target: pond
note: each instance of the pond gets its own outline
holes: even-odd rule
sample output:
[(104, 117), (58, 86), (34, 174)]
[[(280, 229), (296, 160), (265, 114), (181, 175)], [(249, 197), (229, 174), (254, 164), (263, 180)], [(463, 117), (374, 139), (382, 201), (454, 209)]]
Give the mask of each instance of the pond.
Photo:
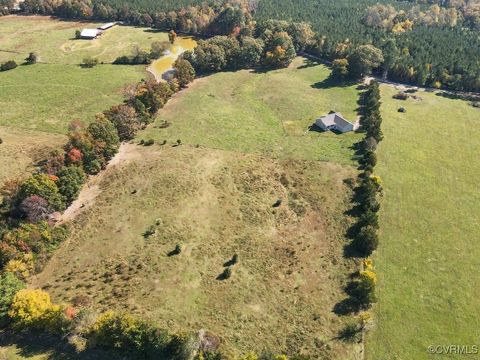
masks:
[(176, 38), (174, 45), (170, 45), (165, 55), (154, 61), (150, 65), (147, 70), (154, 75), (157, 80), (162, 80), (162, 75), (171, 70), (172, 70), (173, 64), (180, 54), (188, 50), (193, 50), (197, 44), (196, 40), (191, 37), (180, 37), (180, 36)]

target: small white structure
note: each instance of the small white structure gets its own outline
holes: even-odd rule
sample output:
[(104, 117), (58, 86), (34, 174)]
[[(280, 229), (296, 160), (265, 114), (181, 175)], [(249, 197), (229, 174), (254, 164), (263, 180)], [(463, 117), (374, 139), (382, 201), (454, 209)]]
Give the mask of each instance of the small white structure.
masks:
[(326, 131), (330, 130), (334, 130), (343, 133), (355, 130), (354, 129), (354, 125), (343, 117), (340, 113), (336, 112), (330, 112), (328, 115), (320, 117), (321, 118), (316, 119), (315, 124), (317, 126), (323, 130)]
[(111, 23), (107, 23), (99, 27), (98, 28), (98, 29), (103, 31), (108, 29), (116, 25), (116, 22), (109, 22)]
[(83, 39), (95, 39), (100, 33), (100, 31), (96, 29), (84, 29), (81, 31), (80, 38)]

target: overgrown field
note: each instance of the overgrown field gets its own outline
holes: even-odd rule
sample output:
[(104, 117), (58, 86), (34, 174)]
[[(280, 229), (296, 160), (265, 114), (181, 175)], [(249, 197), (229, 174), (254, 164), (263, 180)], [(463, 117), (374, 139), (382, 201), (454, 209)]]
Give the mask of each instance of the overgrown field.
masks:
[[(345, 179), (356, 175), (352, 167), (309, 161), (273, 160), (263, 156), (185, 146), (142, 147), (137, 145), (127, 145), (127, 149), (120, 163), (109, 168), (98, 188), (89, 189), (97, 198), (72, 224), (73, 235), (55, 254), (44, 270), (31, 284), (49, 290), (56, 301), (69, 301), (76, 295), (90, 295), (98, 309), (124, 309), (153, 320), (174, 331), (207, 329), (221, 336), (226, 351), (270, 350), (289, 353), (304, 352), (341, 359), (353, 358), (356, 347), (334, 340), (348, 319), (339, 317), (332, 312), (333, 306), (345, 297), (342, 287), (356, 267), (353, 261), (343, 259), (344, 234), (350, 221), (343, 213), (349, 206), (351, 191), (344, 183)], [(232, 277), (223, 281), (220, 276), (233, 254), (238, 254), (238, 263), (234, 265)], [(180, 254), (172, 254), (177, 244), (182, 249)], [(279, 199), (283, 200), (279, 208), (272, 205)]]
[(0, 146), (0, 185), (6, 180), (16, 178), (27, 174), (31, 172), (30, 165), (38, 161), (43, 160), (45, 155), (51, 150), (62, 146), (66, 139), (64, 136), (55, 134), (10, 128), (0, 126), (0, 137), (3, 142)]
[[(421, 102), (410, 99), (405, 102), (391, 99), (397, 91), (387, 86), (382, 86), (382, 108), (384, 140), (378, 150), (379, 160), (377, 167), (385, 188), (385, 196), (382, 206), (380, 220), (380, 248), (375, 258), (379, 281), (378, 294), (379, 302), (376, 308), (376, 328), (367, 338), (367, 359), (428, 359), (432, 357), (427, 352), (428, 345), (476, 345), (480, 336), (479, 324), (480, 288), (475, 285), (479, 283), (480, 249), (477, 242), (480, 231), (480, 194), (478, 190), (480, 139), (480, 111), (459, 100), (446, 99), (433, 93), (419, 92)], [(396, 111), (402, 105), (408, 111), (404, 114)]]
[[(361, 134), (350, 133), (339, 135), (329, 132), (307, 131), (316, 118), (327, 113), (331, 110), (339, 111), (351, 121), (355, 123), (358, 93), (355, 85), (341, 87), (328, 81), (330, 70), (325, 66), (311, 63), (302, 58), (297, 58), (289, 68), (262, 73), (257, 73), (245, 70), (232, 73), (218, 73), (196, 81), (190, 88), (179, 94), (160, 112), (154, 126), (139, 134), (138, 138), (152, 138), (158, 141), (174, 142), (178, 140), (193, 145), (199, 144), (208, 147), (245, 152), (255, 152), (275, 157), (331, 161), (343, 164), (354, 164), (352, 145), (361, 139)], [(165, 121), (171, 124), (168, 128), (161, 128)]]

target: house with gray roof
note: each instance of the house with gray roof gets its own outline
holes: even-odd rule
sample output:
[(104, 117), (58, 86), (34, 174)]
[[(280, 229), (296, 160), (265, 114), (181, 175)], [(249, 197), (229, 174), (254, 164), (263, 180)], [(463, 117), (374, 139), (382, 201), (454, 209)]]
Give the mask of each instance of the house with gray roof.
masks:
[(340, 113), (336, 112), (330, 112), (330, 113), (315, 120), (315, 125), (325, 131), (332, 130), (337, 131), (343, 133), (355, 130), (354, 129), (354, 125), (343, 117)]

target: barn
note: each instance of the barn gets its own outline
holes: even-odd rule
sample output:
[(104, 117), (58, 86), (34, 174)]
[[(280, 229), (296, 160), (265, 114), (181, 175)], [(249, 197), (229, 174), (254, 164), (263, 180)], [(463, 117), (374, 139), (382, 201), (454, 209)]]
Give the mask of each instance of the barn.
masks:
[(80, 34), (80, 38), (83, 39), (95, 39), (100, 33), (100, 31), (96, 29), (83, 29)]
[(355, 130), (354, 129), (354, 125), (343, 117), (340, 113), (336, 112), (330, 112), (329, 114), (316, 119), (315, 124), (317, 126), (321, 129), (325, 131), (332, 130), (337, 131), (343, 133)]

